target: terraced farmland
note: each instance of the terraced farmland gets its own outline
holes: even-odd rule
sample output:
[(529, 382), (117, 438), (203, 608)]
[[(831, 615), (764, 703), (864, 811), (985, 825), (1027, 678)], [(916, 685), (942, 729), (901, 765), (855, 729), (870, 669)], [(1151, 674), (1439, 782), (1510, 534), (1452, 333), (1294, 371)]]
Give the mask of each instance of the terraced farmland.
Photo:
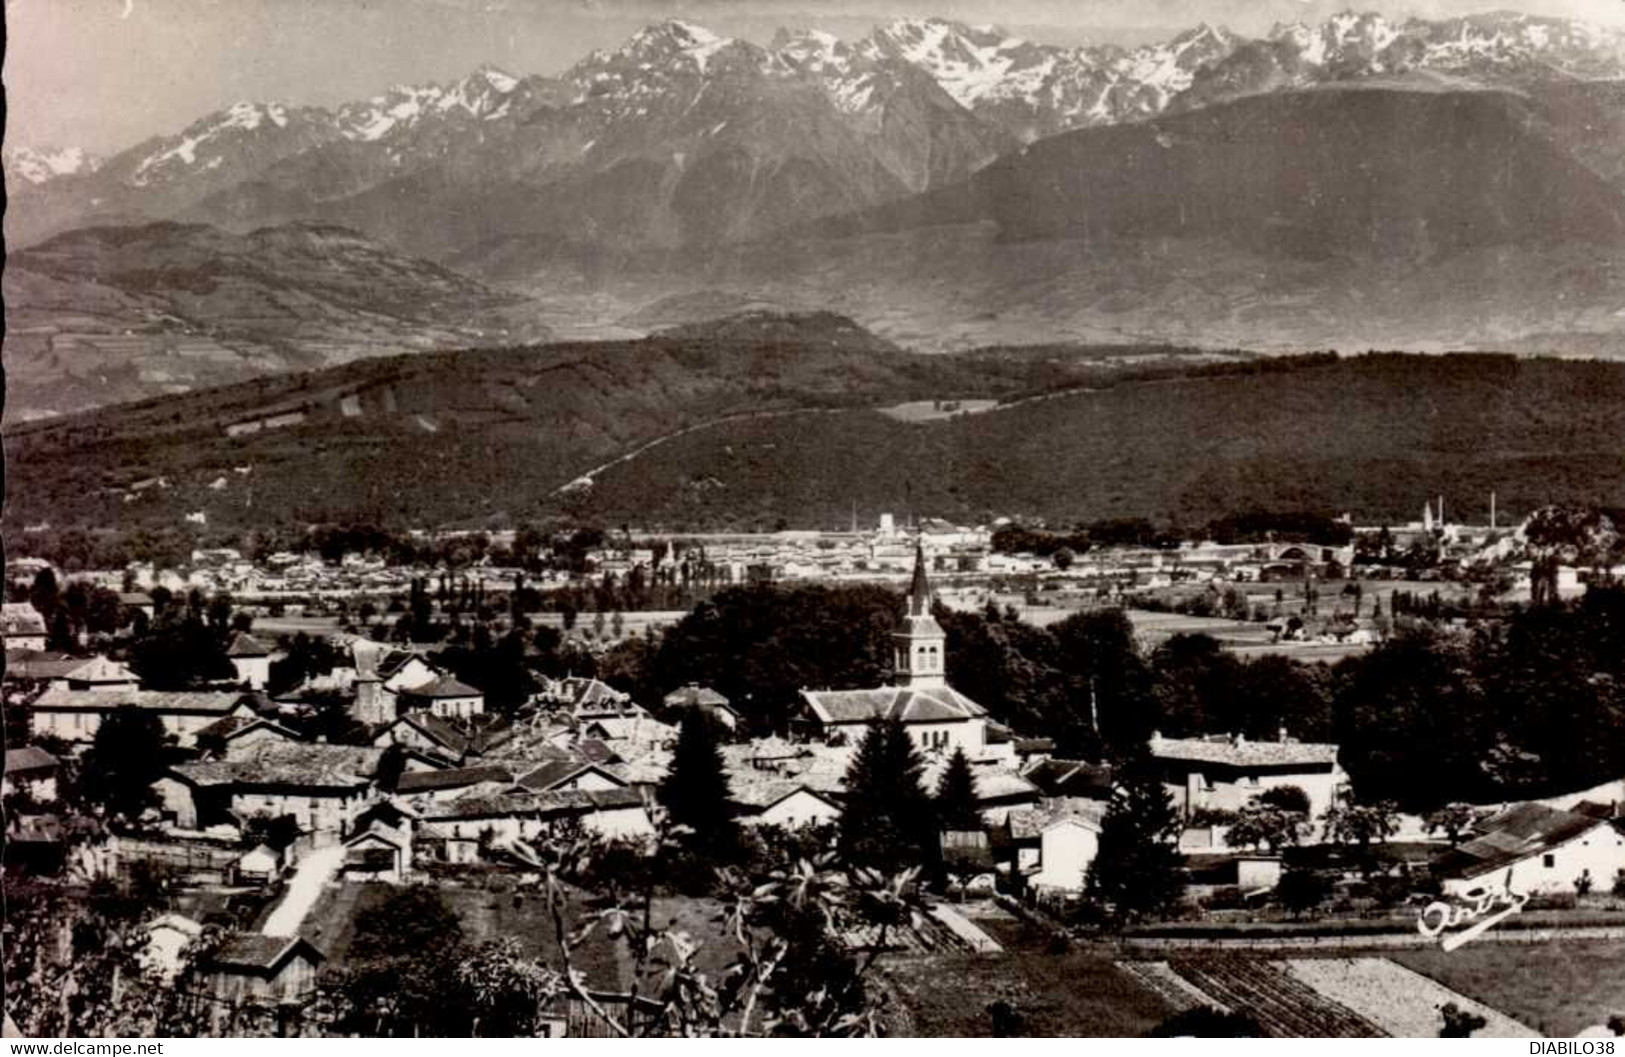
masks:
[(1374, 1023), (1262, 959), (1207, 954), (1201, 957), (1175, 958), (1168, 963), (1175, 973), (1208, 997), (1220, 1008), (1253, 1016), (1271, 1038), (1373, 1038), (1387, 1035)]

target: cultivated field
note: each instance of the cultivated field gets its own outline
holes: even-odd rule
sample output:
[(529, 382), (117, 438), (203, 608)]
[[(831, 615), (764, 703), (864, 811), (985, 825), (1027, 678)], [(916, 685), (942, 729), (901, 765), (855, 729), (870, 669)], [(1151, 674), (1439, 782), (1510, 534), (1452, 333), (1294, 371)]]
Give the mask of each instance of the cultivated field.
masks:
[(1449, 1003), (1485, 1018), (1486, 1025), (1475, 1032), (1475, 1037), (1492, 1038), (1539, 1037), (1540, 1033), (1487, 1005), (1475, 1001), (1423, 975), (1386, 958), (1360, 957), (1352, 958), (1297, 959), (1274, 964), (1322, 996), (1347, 1007), (1376, 1024), (1384, 1033), (1396, 1037), (1437, 1037), (1443, 1022), (1441, 1008)]
[(988, 1037), (992, 1035), (991, 1004), (1006, 1001), (1020, 1017), (1019, 1034), (1038, 1037), (1144, 1036), (1176, 1009), (1111, 961), (1106, 954), (1078, 944), (1061, 953), (1047, 948), (1048, 934), (988, 904), (968, 904), (958, 909), (1006, 948), (1000, 954), (942, 954), (883, 959), (881, 965), (887, 989), (902, 1008), (891, 1018), (895, 1034), (929, 1037)]
[(1496, 1008), (1551, 1037), (1572, 1037), (1588, 1026), (1602, 1024), (1611, 1016), (1625, 1012), (1625, 941), (1556, 940), (1542, 944), (1474, 943), (1449, 953), (1433, 948), (1394, 953), (1391, 958), (1455, 990)]

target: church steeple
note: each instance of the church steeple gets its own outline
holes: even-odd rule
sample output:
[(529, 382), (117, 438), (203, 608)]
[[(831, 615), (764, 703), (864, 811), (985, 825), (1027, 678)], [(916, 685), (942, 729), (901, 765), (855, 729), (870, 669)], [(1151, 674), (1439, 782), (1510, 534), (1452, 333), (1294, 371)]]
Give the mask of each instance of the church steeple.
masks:
[(898, 685), (919, 688), (939, 688), (945, 686), (945, 633), (931, 614), (931, 594), (922, 545), (917, 542), (915, 566), (903, 626), (894, 634), (895, 664)]

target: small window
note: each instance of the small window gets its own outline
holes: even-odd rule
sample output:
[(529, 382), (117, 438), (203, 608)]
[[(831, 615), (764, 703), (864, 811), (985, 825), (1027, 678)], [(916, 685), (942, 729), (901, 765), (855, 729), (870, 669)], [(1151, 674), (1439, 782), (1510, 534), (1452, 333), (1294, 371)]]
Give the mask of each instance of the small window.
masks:
[(1555, 854), (1549, 854), (1551, 853), (1543, 855), (1543, 866), (1548, 869), (1555, 868), (1556, 862)]

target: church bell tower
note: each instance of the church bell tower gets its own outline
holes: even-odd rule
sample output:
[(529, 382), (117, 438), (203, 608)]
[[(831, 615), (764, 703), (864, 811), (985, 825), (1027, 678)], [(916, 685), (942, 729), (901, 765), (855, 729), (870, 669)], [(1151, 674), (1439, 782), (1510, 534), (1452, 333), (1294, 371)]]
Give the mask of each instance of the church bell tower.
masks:
[(913, 688), (941, 688), (946, 686), (945, 659), (945, 633), (931, 614), (931, 596), (922, 544), (917, 543), (915, 566), (903, 626), (893, 634), (897, 682), (899, 686)]

